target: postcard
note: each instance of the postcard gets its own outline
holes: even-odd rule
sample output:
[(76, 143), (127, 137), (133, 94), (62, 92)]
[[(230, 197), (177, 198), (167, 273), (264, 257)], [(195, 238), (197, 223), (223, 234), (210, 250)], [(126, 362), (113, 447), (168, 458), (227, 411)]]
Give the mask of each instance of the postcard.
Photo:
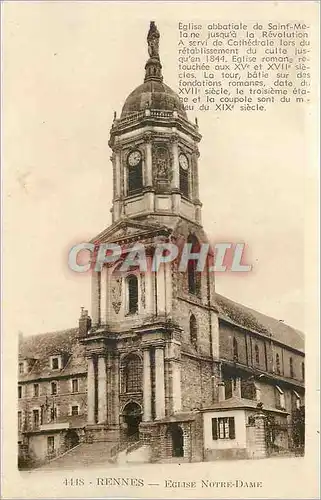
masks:
[(2, 157), (3, 191), (2, 453), (3, 457), (2, 494), (3, 499), (100, 498), (319, 498), (319, 418), (318, 249), (318, 113), (319, 59), (318, 2), (231, 2), (28, 2), (8, 1), (2, 3), (3, 47), (3, 153)]

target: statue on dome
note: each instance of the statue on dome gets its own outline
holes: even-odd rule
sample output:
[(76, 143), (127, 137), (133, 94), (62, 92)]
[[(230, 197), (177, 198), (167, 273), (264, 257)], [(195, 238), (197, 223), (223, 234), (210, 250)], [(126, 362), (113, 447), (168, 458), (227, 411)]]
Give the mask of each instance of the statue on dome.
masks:
[(150, 21), (150, 28), (147, 37), (148, 47), (148, 51), (150, 58), (154, 57), (159, 58), (159, 41), (160, 35), (154, 21)]

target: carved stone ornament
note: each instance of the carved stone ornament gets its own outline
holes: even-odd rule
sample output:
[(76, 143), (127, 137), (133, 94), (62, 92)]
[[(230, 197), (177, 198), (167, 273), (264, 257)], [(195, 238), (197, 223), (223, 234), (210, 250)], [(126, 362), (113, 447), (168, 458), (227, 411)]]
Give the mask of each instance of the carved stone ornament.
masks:
[(118, 278), (114, 278), (111, 289), (111, 296), (112, 304), (116, 314), (118, 314), (120, 310), (121, 306), (121, 302), (122, 282), (122, 278), (120, 277), (116, 277)]
[(179, 138), (178, 134), (174, 133), (170, 136), (170, 142), (173, 143), (177, 143), (179, 139)]
[(169, 181), (170, 163), (170, 157), (167, 148), (161, 146), (154, 149), (153, 154), (153, 168), (156, 181)]
[(147, 132), (143, 135), (143, 139), (145, 143), (149, 143), (151, 142), (153, 138), (153, 134), (151, 132)]

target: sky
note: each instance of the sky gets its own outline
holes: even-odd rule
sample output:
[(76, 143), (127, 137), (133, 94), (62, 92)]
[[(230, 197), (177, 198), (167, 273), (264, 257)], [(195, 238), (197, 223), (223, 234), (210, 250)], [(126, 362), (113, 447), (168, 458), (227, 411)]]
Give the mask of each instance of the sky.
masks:
[[(6, 327), (13, 335), (20, 331), (27, 335), (77, 326), (81, 306), (90, 309), (90, 284), (88, 275), (79, 275), (69, 270), (67, 264), (68, 250), (76, 243), (89, 240), (111, 223), (112, 172), (108, 142), (114, 111), (119, 115), (125, 99), (134, 88), (143, 82), (147, 51), (146, 38), (150, 19), (155, 20), (161, 34), (160, 51), (165, 83), (177, 90), (177, 28), (182, 15), (181, 9), (155, 2), (153, 7), (136, 3), (121, 5), (96, 2), (69, 2), (37, 3), (12, 2), (5, 4), (4, 49), (4, 166), (4, 267)], [(203, 225), (210, 238), (218, 242), (246, 242), (248, 263), (253, 264), (253, 271), (242, 276), (225, 273), (216, 276), (216, 292), (304, 330), (304, 275), (306, 183), (308, 150), (308, 131), (305, 107), (280, 105), (264, 113), (188, 113), (192, 122), (197, 115), (201, 135), (199, 166), (200, 196), (203, 206)], [(187, 5), (182, 20), (214, 19), (213, 7), (201, 3), (197, 13), (192, 16)], [(231, 3), (216, 7), (215, 19), (238, 20)], [(258, 13), (249, 6), (243, 10), (244, 19), (268, 17), (264, 5)], [(276, 18), (283, 20), (282, 6), (276, 6)]]

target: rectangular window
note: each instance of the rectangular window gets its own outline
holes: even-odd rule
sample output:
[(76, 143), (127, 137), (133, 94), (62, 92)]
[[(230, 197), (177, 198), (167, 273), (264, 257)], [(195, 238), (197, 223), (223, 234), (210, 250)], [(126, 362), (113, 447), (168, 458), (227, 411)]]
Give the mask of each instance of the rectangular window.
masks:
[(74, 416), (79, 415), (79, 409), (78, 405), (74, 405), (73, 407), (72, 405), (71, 411), (71, 415)]
[(52, 382), (51, 385), (51, 393), (52, 395), (56, 395), (57, 393), (57, 384), (56, 382)]
[(57, 418), (57, 406), (52, 406), (50, 409), (50, 415), (49, 420), (50, 422), (54, 422)]
[(51, 361), (52, 363), (52, 369), (55, 370), (59, 369), (59, 359), (58, 357), (54, 357), (54, 359), (53, 357)]
[(34, 387), (34, 397), (39, 397), (39, 384), (34, 384), (33, 389)]
[(19, 373), (21, 376), (24, 372), (24, 363), (22, 362), (20, 363), (19, 364)]
[(284, 409), (285, 407), (285, 398), (283, 390), (278, 386), (276, 386), (277, 393), (277, 397), (276, 406), (279, 408)]
[(78, 379), (73, 379), (72, 382), (72, 392), (75, 393), (79, 392), (79, 383)]
[(39, 426), (40, 422), (40, 414), (38, 409), (34, 409), (36, 410), (33, 410), (33, 424), (34, 428), (37, 428)]
[(18, 386), (18, 398), (21, 399), (22, 397), (22, 386)]
[(21, 431), (22, 427), (22, 412), (20, 411), (18, 411), (18, 431)]
[(212, 440), (223, 439), (235, 439), (235, 421), (234, 417), (225, 417), (221, 418), (212, 418)]
[(301, 405), (301, 399), (299, 394), (294, 390), (293, 391), (295, 401), (295, 405), (296, 409), (300, 409)]
[(55, 448), (55, 443), (54, 436), (48, 436), (47, 441), (47, 450), (48, 454), (52, 454), (54, 452)]

